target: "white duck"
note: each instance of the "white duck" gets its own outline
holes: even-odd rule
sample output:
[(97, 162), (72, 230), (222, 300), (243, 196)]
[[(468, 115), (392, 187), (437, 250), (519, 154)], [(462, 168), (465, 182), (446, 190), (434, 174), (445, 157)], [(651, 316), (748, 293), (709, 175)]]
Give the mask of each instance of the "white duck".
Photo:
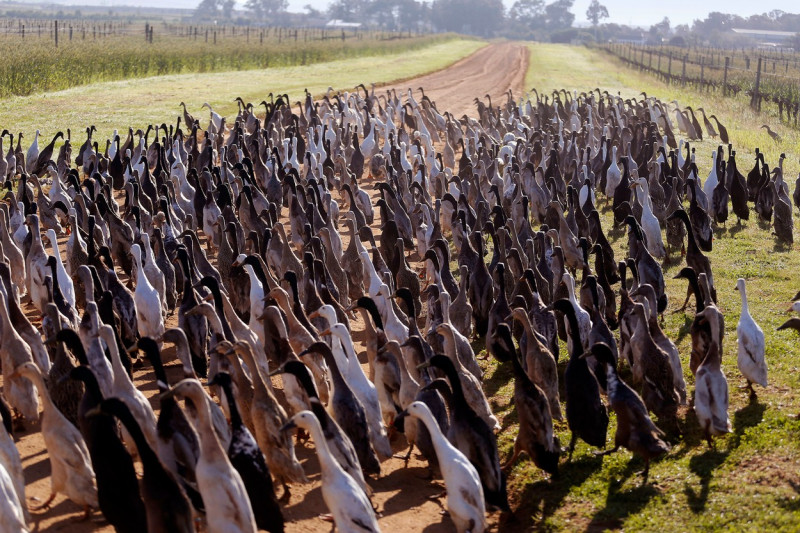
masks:
[(25, 225), (29, 227), (32, 234), (32, 242), (26, 258), (27, 286), (28, 293), (34, 306), (42, 313), (47, 300), (47, 289), (45, 285), (45, 277), (51, 274), (50, 269), (47, 265), (47, 256), (42, 243), (39, 224), (39, 217), (34, 214), (26, 216)]
[[(156, 431), (157, 419), (149, 402), (142, 392), (134, 386), (122, 363), (118, 349), (115, 335), (111, 326), (104, 324), (99, 327), (99, 336), (105, 344), (111, 356), (111, 362), (113, 373), (112, 396), (122, 400), (127, 406), (139, 425), (150, 446), (157, 450), (158, 441)], [(135, 449), (135, 445), (128, 449)], [(133, 443), (132, 438), (128, 443)]]
[(9, 226), (12, 233), (12, 237), (16, 245), (21, 249), (23, 248), (23, 244), (29, 230), (25, 223), (24, 206), (23, 202), (18, 202), (16, 207), (10, 217), (9, 222)]
[(765, 358), (765, 337), (763, 331), (750, 315), (744, 279), (738, 278), (735, 289), (741, 293), (742, 306), (740, 318), (737, 327), (738, 355), (737, 361), (739, 370), (746, 379), (751, 396), (756, 396), (753, 387), (753, 383), (757, 383), (763, 387), (767, 387), (767, 366)]
[(37, 128), (34, 139), (27, 151), (25, 161), (25, 169), (28, 174), (32, 173), (35, 169), (37, 161), (39, 154), (39, 150), (38, 141), (40, 134), (40, 132)]
[(139, 336), (160, 340), (165, 330), (163, 316), (161, 310), (161, 301), (158, 293), (149, 281), (143, 269), (141, 258), (141, 250), (138, 244), (133, 244), (130, 249), (134, 259), (137, 273), (137, 281), (134, 296)]
[[(712, 436), (718, 436), (733, 431), (728, 414), (728, 386), (726, 378), (721, 369), (721, 358), (720, 349), (716, 341), (712, 340), (705, 358), (698, 368), (696, 374), (696, 384), (694, 409), (701, 427), (710, 446), (712, 446)], [(709, 306), (696, 316), (703, 322), (707, 322), (711, 329), (711, 339), (718, 338), (719, 321), (718, 317), (719, 311), (713, 306)]]
[[(591, 319), (589, 313), (580, 305), (575, 296), (575, 281), (569, 272), (564, 272), (562, 279), (566, 286), (568, 291), (569, 300), (575, 311), (584, 352), (589, 349), (588, 343), (589, 337), (592, 327)], [(567, 345), (570, 354), (572, 351), (572, 344), (569, 323), (565, 318), (565, 326), (568, 338)]]
[(161, 395), (162, 399), (176, 395), (190, 399), (197, 408), (197, 431), (199, 439), (200, 453), (195, 469), (198, 489), (202, 496), (205, 507), (208, 531), (223, 533), (256, 532), (256, 527), (253, 512), (244, 484), (239, 474), (233, 467), (224, 449), (216, 437), (207, 403), (207, 395), (197, 379), (188, 378), (179, 382), (171, 389)]
[(222, 126), (222, 117), (212, 109), (212, 108), (208, 103), (204, 103), (200, 108), (208, 108), (210, 113), (210, 125), (213, 125), (214, 131), (219, 133)]
[[(4, 426), (0, 425), (0, 471), (4, 468), (8, 477), (11, 482), (13, 491), (18, 499), (24, 524), (30, 520), (25, 493), (25, 481), (20, 456), (12, 436), (6, 431)], [(11, 516), (3, 506), (3, 502), (10, 501), (10, 495), (0, 495), (0, 517)], [(13, 529), (8, 529), (3, 523), (3, 518), (0, 518), (0, 531), (16, 531)], [(0, 487), (0, 493), (4, 490)], [(0, 484), (5, 485), (1, 481)]]
[(51, 465), (51, 493), (48, 499), (36, 509), (48, 508), (58, 493), (63, 493), (71, 500), (84, 508), (85, 516), (89, 516), (91, 508), (97, 508), (98, 500), (95, 476), (86, 444), (78, 429), (65, 418), (51, 400), (42, 376), (35, 364), (25, 363), (16, 368), (15, 373), (31, 381), (41, 394), (43, 401), (43, 410), (41, 418), (41, 430)]
[(605, 194), (607, 198), (612, 198), (615, 190), (622, 178), (621, 172), (617, 163), (617, 146), (612, 146), (612, 154), (610, 160), (611, 163), (606, 175), (606, 181)]
[(653, 213), (649, 196), (649, 187), (646, 178), (640, 178), (637, 182), (637, 187), (641, 187), (641, 195), (637, 189), (638, 201), (642, 205), (641, 226), (646, 237), (647, 249), (655, 259), (663, 259), (666, 255), (666, 250), (663, 242), (660, 224), (657, 218)]
[(0, 532), (28, 532), (25, 510), (22, 505), (15, 489), (15, 485), (3, 463), (0, 461)]
[(333, 516), (334, 523), (340, 532), (379, 532), (380, 530), (371, 503), (358, 482), (343, 469), (332, 454), (325, 438), (319, 422), (315, 415), (309, 411), (300, 411), (280, 430), (285, 431), (298, 427), (307, 431), (313, 439), (317, 450), (320, 465), (322, 490), (323, 499)]
[(53, 250), (53, 255), (56, 259), (56, 268), (59, 287), (65, 299), (71, 307), (75, 307), (76, 303), (76, 299), (74, 285), (72, 279), (66, 270), (61, 258), (60, 250), (58, 246), (56, 232), (52, 229), (47, 229), (46, 236)]
[(3, 371), (3, 393), (13, 409), (27, 420), (32, 422), (37, 420), (39, 415), (39, 404), (36, 391), (32, 384), (18, 375), (14, 369), (25, 363), (33, 362), (33, 354), (28, 345), (17, 332), (14, 328), (10, 318), (6, 301), (7, 297), (0, 283), (0, 329), (3, 333), (0, 337), (0, 365)]
[[(344, 350), (345, 365), (339, 365), (351, 389), (364, 407), (370, 438), (377, 453), (384, 458), (392, 457), (392, 451), (383, 420), (377, 390), (364, 373), (358, 360), (349, 331), (342, 323), (336, 323), (327, 330), (321, 333), (321, 336), (332, 335), (340, 342)], [(341, 358), (337, 356), (337, 363)], [(336, 358), (335, 348), (333, 354)]]
[(423, 402), (415, 401), (408, 406), (405, 413), (422, 421), (428, 430), (437, 456), (447, 493), (447, 509), (458, 533), (482, 533), (486, 528), (485, 507), (483, 491), (480, 479), (476, 470), (463, 453), (453, 446), (442, 433), (437, 422), (427, 406)]
[(142, 232), (140, 235), (144, 249), (146, 252), (146, 262), (143, 266), (144, 271), (147, 278), (159, 296), (163, 315), (166, 316), (168, 312), (168, 307), (166, 301), (166, 294), (164, 274), (156, 264), (154, 259), (153, 250), (151, 246), (149, 236), (146, 232)]

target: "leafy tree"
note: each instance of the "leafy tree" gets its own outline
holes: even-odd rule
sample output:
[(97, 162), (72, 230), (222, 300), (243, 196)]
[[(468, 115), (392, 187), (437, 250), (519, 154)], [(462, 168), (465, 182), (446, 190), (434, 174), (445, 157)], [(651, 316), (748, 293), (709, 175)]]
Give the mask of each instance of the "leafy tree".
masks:
[(288, 0), (248, 0), (245, 4), (245, 8), (252, 12), (256, 18), (263, 20), (273, 17), (279, 13), (285, 12), (288, 6)]
[(651, 26), (649, 30), (650, 40), (656, 44), (662, 42), (662, 39), (669, 37), (670, 33), (670, 21), (668, 17), (664, 17), (662, 21), (658, 23)]
[(554, 30), (570, 28), (576, 16), (570, 11), (574, 4), (574, 0), (557, 0), (545, 6), (545, 17), (548, 28)]
[(319, 10), (315, 8), (310, 4), (307, 4), (303, 6), (304, 11), (305, 10), (309, 17), (318, 18), (322, 17), (323, 13)]
[(195, 10), (195, 17), (201, 19), (213, 19), (219, 17), (222, 12), (222, 0), (202, 0)]
[(512, 6), (509, 11), (509, 18), (513, 21), (518, 22), (532, 28), (543, 25), (544, 21), (545, 5), (544, 0), (517, 0)]
[(598, 0), (592, 0), (586, 12), (587, 20), (592, 21), (592, 26), (596, 29), (601, 19), (605, 19), (609, 17), (609, 13), (606, 6), (602, 5)]

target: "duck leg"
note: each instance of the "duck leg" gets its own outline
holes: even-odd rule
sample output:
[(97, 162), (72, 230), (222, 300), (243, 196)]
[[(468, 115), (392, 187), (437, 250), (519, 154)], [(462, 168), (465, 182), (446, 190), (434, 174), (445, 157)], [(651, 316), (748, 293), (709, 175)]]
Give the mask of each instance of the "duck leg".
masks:
[(568, 448), (568, 462), (571, 461), (573, 453), (576, 443), (577, 439), (577, 435), (573, 432), (572, 431), (570, 442)]
[(600, 457), (614, 453), (619, 450), (619, 445), (615, 444), (614, 448), (607, 450), (601, 450), (593, 452), (595, 456)]
[(89, 505), (85, 505), (87, 506), (84, 506), (84, 512), (81, 516), (77, 521), (81, 522), (85, 522), (86, 521), (90, 518), (91, 514), (91, 507)]
[(277, 500), (281, 503), (286, 504), (290, 501), (291, 495), (290, 490), (288, 486), (285, 481), (282, 484), (283, 489), (283, 493), (281, 497)]
[(519, 444), (519, 439), (517, 438), (514, 445), (514, 450), (512, 456), (505, 464), (501, 466), (501, 470), (508, 471), (513, 465), (519, 456), (521, 452), (521, 447)]
[(26, 428), (24, 416), (17, 409), (13, 409), (12, 426), (15, 432), (25, 432)]
[(686, 299), (683, 304), (682, 307), (675, 311), (675, 313), (682, 312), (684, 312), (686, 308), (691, 297), (694, 293), (690, 285), (687, 289), (687, 294)]
[(51, 492), (51, 493), (46, 501), (40, 505), (35, 507), (31, 507), (30, 510), (35, 511), (49, 509), (50, 505), (55, 498), (56, 497), (56, 493), (55, 492)]
[(394, 455), (394, 457), (400, 459), (404, 460), (405, 464), (406, 468), (407, 467), (414, 447), (414, 443), (410, 443), (408, 451), (406, 455), (398, 454)]

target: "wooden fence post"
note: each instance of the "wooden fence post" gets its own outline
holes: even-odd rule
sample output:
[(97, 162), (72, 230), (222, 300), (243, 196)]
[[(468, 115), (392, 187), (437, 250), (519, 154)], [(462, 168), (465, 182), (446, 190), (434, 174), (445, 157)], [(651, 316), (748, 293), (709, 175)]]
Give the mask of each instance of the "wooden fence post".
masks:
[(760, 107), (759, 96), (759, 91), (761, 74), (762, 58), (758, 57), (758, 63), (755, 84), (753, 92), (751, 99), (751, 108), (756, 109)]
[(701, 56), (701, 63), (700, 84), (700, 88), (701, 92), (703, 90), (704, 78), (705, 58), (705, 56)]
[(58, 45), (58, 20), (55, 20), (54, 27), (54, 32), (55, 46), (57, 49)]
[(727, 96), (728, 91), (727, 84), (728, 72), (730, 60), (730, 56), (726, 56), (725, 59), (725, 63), (723, 77), (723, 96)]
[(682, 75), (681, 82), (682, 86), (685, 86), (686, 82), (686, 65), (688, 58), (688, 54), (685, 54), (683, 58), (682, 67)]
[(671, 83), (672, 79), (671, 72), (672, 54), (671, 50), (668, 55), (668, 83), (672, 84)]

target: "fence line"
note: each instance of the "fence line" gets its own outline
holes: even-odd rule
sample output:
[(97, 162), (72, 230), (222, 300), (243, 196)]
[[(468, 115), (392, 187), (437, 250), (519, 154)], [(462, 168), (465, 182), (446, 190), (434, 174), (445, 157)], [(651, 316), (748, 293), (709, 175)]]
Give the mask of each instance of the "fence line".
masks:
[[(760, 112), (764, 103), (774, 103), (777, 107), (780, 122), (797, 127), (800, 113), (800, 54), (787, 54), (781, 57), (760, 54), (760, 50), (741, 51), (731, 50), (706, 49), (706, 56), (702, 50), (617, 43), (609, 43), (598, 47), (633, 68), (652, 74), (666, 83), (693, 86), (696, 90), (721, 92), (723, 96), (736, 96), (743, 93), (749, 97), (751, 108)], [(777, 73), (777, 64), (781, 60), (784, 67), (784, 73)], [(745, 68), (733, 66), (735, 60), (744, 61)]]

